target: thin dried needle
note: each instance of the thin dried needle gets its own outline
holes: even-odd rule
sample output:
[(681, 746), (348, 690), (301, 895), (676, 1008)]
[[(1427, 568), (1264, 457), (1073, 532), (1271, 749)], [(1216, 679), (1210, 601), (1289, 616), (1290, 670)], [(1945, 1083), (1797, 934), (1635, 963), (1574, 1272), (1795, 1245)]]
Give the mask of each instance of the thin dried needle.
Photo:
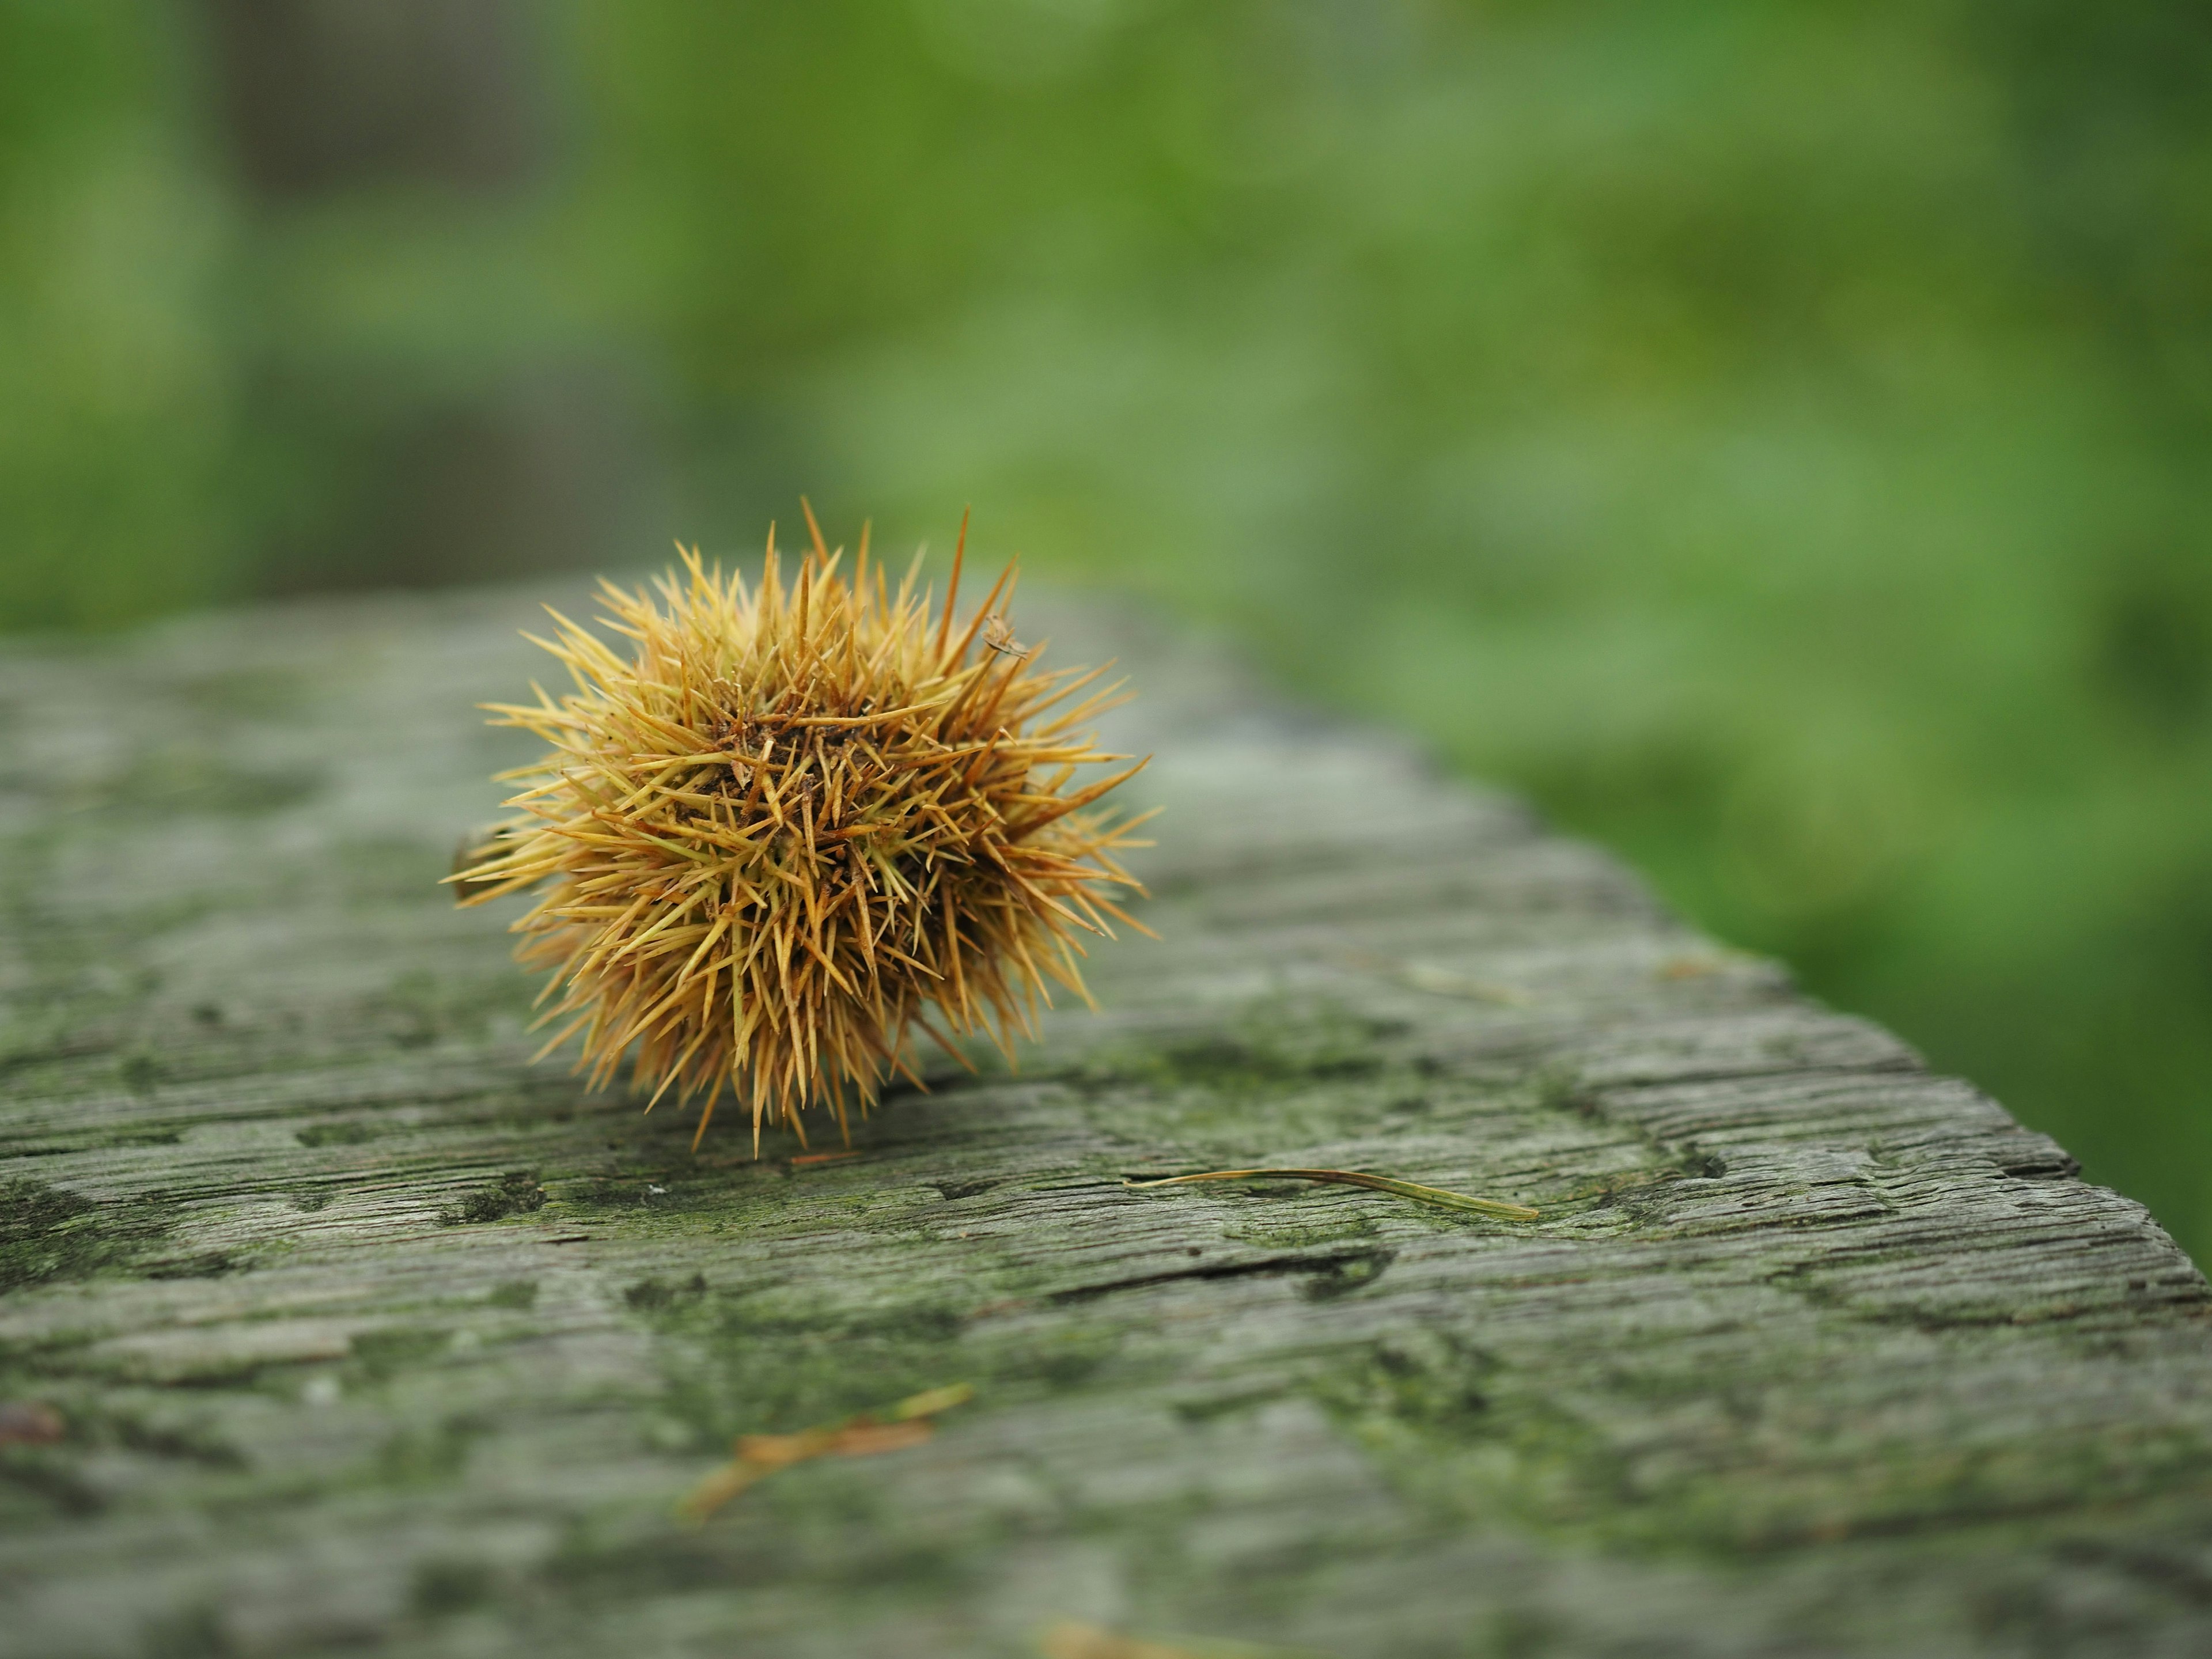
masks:
[(1194, 1173), (1154, 1179), (1124, 1178), (1122, 1185), (1136, 1190), (1169, 1186), (1262, 1178), (1289, 1179), (1360, 1187), (1419, 1201), (1469, 1211), (1504, 1219), (1527, 1221), (1539, 1218), (1539, 1211), (1529, 1206), (1467, 1195), (1394, 1178), (1356, 1171), (1297, 1168), (1260, 1168)]
[(1313, 1652), (1254, 1644), (1244, 1641), (1191, 1637), (1164, 1639), (1135, 1637), (1079, 1620), (1060, 1619), (1040, 1630), (1036, 1638), (1037, 1659), (1324, 1659)]

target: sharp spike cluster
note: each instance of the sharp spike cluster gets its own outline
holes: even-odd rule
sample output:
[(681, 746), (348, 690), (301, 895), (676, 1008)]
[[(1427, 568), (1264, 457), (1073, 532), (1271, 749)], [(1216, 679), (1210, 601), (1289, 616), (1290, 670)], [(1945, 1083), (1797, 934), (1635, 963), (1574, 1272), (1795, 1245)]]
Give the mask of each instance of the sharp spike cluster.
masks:
[(1063, 794), (1076, 766), (1130, 759), (1101, 751), (1076, 728), (1122, 699), (1118, 684), (1094, 690), (1103, 671), (1038, 671), (1039, 650), (1012, 653), (1002, 580), (963, 630), (919, 583), (920, 558), (895, 587), (863, 547), (848, 574), (807, 508), (811, 547), (787, 579), (773, 542), (756, 586), (679, 547), (680, 565), (638, 592), (601, 583), (605, 629), (635, 646), (628, 658), (556, 612), (552, 638), (532, 638), (564, 664), (576, 690), (522, 705), (489, 705), (495, 723), (536, 733), (550, 752), (501, 780), (519, 785), (506, 820), (466, 852), (453, 880), (464, 905), (532, 888), (538, 902), (514, 926), (525, 963), (551, 969), (541, 1024), (556, 1027), (544, 1053), (580, 1034), (580, 1067), (605, 1083), (629, 1053), (639, 1086), (701, 1103), (700, 1136), (726, 1091), (750, 1115), (756, 1152), (764, 1124), (804, 1128), (807, 1109), (825, 1106), (842, 1132), (895, 1072), (918, 1082), (908, 1046), (916, 1029), (957, 1054), (951, 1039), (984, 1032), (1010, 1054), (1058, 985), (1088, 1000), (1078, 964), (1081, 933), (1109, 935), (1115, 920), (1145, 931), (1115, 901), (1122, 890), (1143, 892), (1115, 858), (1140, 822), (1085, 810), (1144, 763)]

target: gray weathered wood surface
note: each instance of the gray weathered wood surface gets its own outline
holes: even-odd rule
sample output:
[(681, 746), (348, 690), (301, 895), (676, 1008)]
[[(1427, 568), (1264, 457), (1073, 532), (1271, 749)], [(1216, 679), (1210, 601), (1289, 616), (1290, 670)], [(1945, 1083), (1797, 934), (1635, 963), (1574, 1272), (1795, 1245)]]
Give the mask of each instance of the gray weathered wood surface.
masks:
[[(0, 1652), (28, 1655), (1030, 1655), (1048, 1624), (1340, 1656), (2212, 1653), (2212, 1352), (2204, 1279), (2136, 1206), (2075, 1178), (2063, 1151), (1875, 1029), (1800, 1000), (1779, 971), (1687, 932), (1601, 854), (1545, 833), (1514, 802), (1437, 779), (1389, 740), (1287, 718), (1200, 651), (1108, 611), (1022, 609), (1022, 630), (1131, 660), (1146, 696), (1111, 735), (1159, 754), (1141, 788), (1165, 806), (1147, 916), (1165, 937), (1096, 953), (1103, 1015), (1063, 1012), (1023, 1062), (891, 1101), (841, 1163), (749, 1162), (738, 1132), (689, 1155), (687, 1124), (526, 1064), (526, 982), (495, 915), (454, 911), (433, 884), (515, 752), (471, 709), (534, 673), (521, 594), (295, 607), (188, 622), (108, 646), (0, 653), (0, 1402), (45, 1401), (67, 1421), (59, 1443), (0, 1447)], [(796, 1429), (958, 1381), (978, 1390), (924, 1446), (789, 1468), (692, 1529), (671, 1511), (740, 1431)], [(1542, 1206), (1537, 1224), (1502, 1224), (1341, 1188), (1124, 1190), (1123, 1174), (1259, 1162), (1365, 1167)]]

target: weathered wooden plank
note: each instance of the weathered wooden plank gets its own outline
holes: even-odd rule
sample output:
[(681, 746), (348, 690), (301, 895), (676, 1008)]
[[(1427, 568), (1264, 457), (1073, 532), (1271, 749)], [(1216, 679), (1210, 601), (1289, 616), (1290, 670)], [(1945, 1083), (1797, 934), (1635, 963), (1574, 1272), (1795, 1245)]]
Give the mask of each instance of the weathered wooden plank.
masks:
[[(1060, 1013), (1019, 1071), (945, 1072), (862, 1128), (851, 1161), (796, 1164), (787, 1138), (755, 1164), (734, 1132), (690, 1155), (687, 1124), (526, 1064), (528, 997), (495, 918), (452, 910), (432, 884), (514, 751), (469, 710), (537, 672), (512, 634), (531, 607), (508, 592), (287, 608), (187, 623), (100, 648), (13, 648), (0, 659), (0, 1400), (51, 1404), (66, 1437), (0, 1448), (0, 1650), (40, 1655), (1028, 1654), (1054, 1620), (1353, 1656), (2199, 1653), (2212, 1646), (2212, 1386), (2204, 1280), (2136, 1206), (2077, 1180), (2063, 1152), (1873, 1028), (1797, 1000), (1779, 971), (1686, 931), (1599, 853), (1546, 834), (1513, 801), (1437, 779), (1390, 740), (1286, 716), (1201, 649), (1099, 609), (1030, 607), (1024, 628), (1132, 659), (1146, 694), (1115, 735), (1160, 757), (1138, 787), (1166, 807), (1148, 917), (1166, 937), (1097, 954), (1101, 1013)], [(785, 1470), (695, 1529), (672, 1512), (737, 1432), (794, 1430), (957, 1381), (978, 1390), (924, 1445)], [(1124, 1189), (1127, 1172), (1258, 1163), (1360, 1166), (1542, 1206), (1522, 1226), (1328, 1188)]]

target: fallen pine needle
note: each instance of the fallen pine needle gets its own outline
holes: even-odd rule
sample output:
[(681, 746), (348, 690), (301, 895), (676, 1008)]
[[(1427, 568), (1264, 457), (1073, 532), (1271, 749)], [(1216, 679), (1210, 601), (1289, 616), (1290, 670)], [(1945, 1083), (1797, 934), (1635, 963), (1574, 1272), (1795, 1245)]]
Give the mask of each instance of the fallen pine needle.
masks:
[(1166, 1642), (1133, 1637), (1073, 1620), (1060, 1620), (1039, 1632), (1036, 1640), (1040, 1659), (1303, 1659), (1287, 1650), (1235, 1641), (1180, 1638)]
[(1154, 1179), (1123, 1179), (1124, 1187), (1139, 1189), (1183, 1184), (1263, 1178), (1291, 1179), (1360, 1187), (1412, 1200), (1515, 1220), (1537, 1220), (1540, 1212), (1533, 1207), (1462, 1194), (1393, 1178), (1355, 1171), (1291, 1168), (1263, 1168), (1204, 1172)]
[(837, 1425), (819, 1426), (789, 1434), (745, 1435), (736, 1437), (732, 1461), (707, 1477), (677, 1505), (681, 1518), (700, 1524), (757, 1480), (775, 1471), (821, 1455), (861, 1455), (900, 1449), (927, 1440), (933, 1432), (933, 1416), (973, 1398), (973, 1386), (962, 1382), (927, 1391), (898, 1401), (878, 1418), (865, 1413)]
[(1431, 994), (1497, 1003), (1510, 1006), (1528, 1006), (1536, 1000), (1529, 993), (1514, 987), (1474, 978), (1418, 963), (1399, 964), (1390, 975), (1408, 988)]
[(863, 1153), (855, 1150), (804, 1154), (791, 1158), (788, 1161), (793, 1165), (808, 1165), (860, 1157)]
[(1364, 971), (1375, 971), (1407, 988), (1431, 994), (1490, 1002), (1516, 1007), (1531, 1006), (1538, 999), (1524, 989), (1495, 981), (1475, 978), (1426, 963), (1392, 960), (1368, 951), (1354, 951), (1341, 958), (1346, 965)]

